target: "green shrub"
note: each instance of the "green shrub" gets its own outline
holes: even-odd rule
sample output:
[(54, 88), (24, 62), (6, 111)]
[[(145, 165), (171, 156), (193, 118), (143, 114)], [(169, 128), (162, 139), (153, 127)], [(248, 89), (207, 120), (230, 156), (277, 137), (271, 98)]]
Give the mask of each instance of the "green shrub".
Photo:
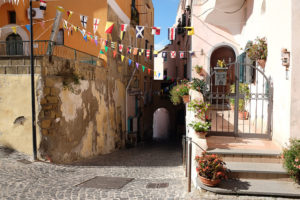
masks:
[(170, 99), (173, 104), (176, 105), (180, 104), (182, 99), (182, 96), (187, 95), (189, 95), (189, 92), (190, 86), (188, 82), (184, 82), (182, 83), (177, 85), (172, 88), (170, 92)]
[(300, 140), (297, 140), (295, 139), (290, 141), (290, 146), (283, 151), (284, 166), (288, 171), (288, 172), (292, 179), (293, 179), (297, 182), (300, 183)]
[(200, 92), (203, 94), (207, 91), (207, 85), (205, 81), (206, 80), (201, 80), (197, 78), (194, 78), (191, 84), (192, 89)]

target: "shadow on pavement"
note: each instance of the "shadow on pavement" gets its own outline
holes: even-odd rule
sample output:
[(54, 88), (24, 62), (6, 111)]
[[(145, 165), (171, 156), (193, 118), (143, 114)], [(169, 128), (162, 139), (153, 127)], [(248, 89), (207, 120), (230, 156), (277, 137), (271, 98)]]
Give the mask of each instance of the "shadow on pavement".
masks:
[(182, 165), (182, 153), (181, 144), (177, 142), (152, 141), (143, 144), (139, 144), (137, 147), (128, 149), (123, 149), (110, 154), (102, 155), (86, 160), (78, 162), (71, 164), (77, 166), (119, 166), (134, 167), (138, 166), (141, 167), (170, 166), (170, 167)]

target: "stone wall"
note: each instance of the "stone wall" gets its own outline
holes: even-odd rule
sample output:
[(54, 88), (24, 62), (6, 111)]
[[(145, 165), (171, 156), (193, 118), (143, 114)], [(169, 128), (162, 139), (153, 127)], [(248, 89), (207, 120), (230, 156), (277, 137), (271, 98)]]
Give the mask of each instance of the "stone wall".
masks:
[(38, 118), (38, 123), (41, 128), (42, 136), (40, 151), (41, 157), (49, 158), (54, 162), (61, 163), (71, 162), (75, 160), (90, 157), (96, 155), (109, 153), (124, 146), (125, 144), (125, 121), (123, 116), (125, 115), (125, 88), (123, 83), (117, 78), (108, 78), (108, 72), (106, 68), (67, 60), (55, 57), (49, 58), (45, 57), (43, 61), (43, 66), (42, 70), (43, 76), (43, 97), (40, 102), (42, 108)]

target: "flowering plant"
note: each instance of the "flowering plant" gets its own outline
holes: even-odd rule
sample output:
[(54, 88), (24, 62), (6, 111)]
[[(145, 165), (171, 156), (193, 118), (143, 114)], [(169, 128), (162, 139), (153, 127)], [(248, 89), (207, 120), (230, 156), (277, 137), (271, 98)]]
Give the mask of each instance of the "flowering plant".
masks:
[(201, 118), (205, 116), (205, 114), (208, 109), (210, 105), (210, 104), (207, 103), (201, 100), (200, 100), (194, 99), (196, 100), (192, 100), (189, 104), (188, 107), (190, 111), (192, 111), (196, 112), (196, 116), (197, 118)]
[(290, 145), (288, 148), (284, 149), (282, 156), (284, 161), (284, 165), (291, 177), (292, 178), (297, 182), (300, 183), (300, 140), (292, 140), (290, 141)]
[(174, 105), (178, 105), (180, 102), (181, 104), (182, 96), (187, 95), (189, 95), (189, 91), (191, 87), (189, 83), (186, 81), (184, 81), (180, 84), (179, 84), (172, 88), (172, 90), (170, 92), (170, 98), (172, 102)]
[(222, 179), (227, 179), (228, 172), (229, 172), (227, 168), (225, 167), (226, 163), (218, 156), (214, 154), (212, 155), (207, 155), (207, 153), (203, 151), (202, 156), (198, 156), (198, 154), (195, 158), (196, 163), (197, 161), (197, 166), (196, 168), (198, 175), (211, 180)]
[(225, 67), (226, 64), (224, 59), (222, 60), (217, 60), (217, 66), (222, 68)]
[(193, 122), (188, 125), (190, 126), (197, 132), (206, 132), (210, 129), (211, 125), (209, 122), (203, 122), (205, 123), (199, 122)]
[(253, 60), (257, 60), (261, 59), (263, 60), (267, 60), (268, 51), (266, 38), (257, 38), (254, 44), (251, 42), (248, 47), (247, 52), (249, 58)]

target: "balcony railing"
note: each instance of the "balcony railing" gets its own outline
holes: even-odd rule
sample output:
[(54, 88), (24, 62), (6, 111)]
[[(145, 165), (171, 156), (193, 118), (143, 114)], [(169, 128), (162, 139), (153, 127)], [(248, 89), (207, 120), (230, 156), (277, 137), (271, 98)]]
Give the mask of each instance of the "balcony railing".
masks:
[[(64, 45), (54, 45), (53, 51), (52, 55), (59, 57), (78, 61), (82, 63), (87, 63), (92, 65), (101, 66), (103, 65), (102, 60), (97, 57), (81, 51), (72, 48)], [(30, 56), (30, 41), (0, 41), (0, 57), (19, 57)], [(47, 50), (49, 42), (49, 41), (45, 40), (41, 40), (39, 41), (34, 41), (33, 46), (34, 57), (35, 56), (44, 56), (47, 54)]]

